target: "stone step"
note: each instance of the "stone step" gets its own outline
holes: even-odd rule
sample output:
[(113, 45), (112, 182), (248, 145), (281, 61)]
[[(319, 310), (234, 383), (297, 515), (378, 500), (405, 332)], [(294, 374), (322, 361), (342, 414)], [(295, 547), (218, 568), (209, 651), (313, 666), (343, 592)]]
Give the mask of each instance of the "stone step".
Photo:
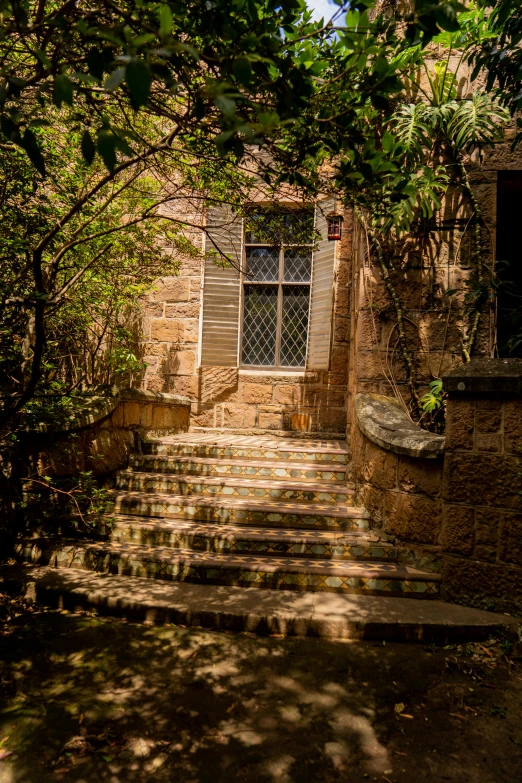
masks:
[(242, 436), (225, 433), (208, 433), (201, 434), (185, 434), (177, 436), (149, 439), (142, 442), (142, 451), (146, 454), (173, 456), (189, 456), (207, 458), (250, 460), (276, 460), (312, 463), (332, 463), (344, 465), (348, 462), (349, 453), (346, 441), (334, 440), (317, 440), (309, 441), (297, 439), (279, 438), (263, 436)]
[(277, 482), (252, 478), (218, 477), (205, 477), (186, 475), (172, 475), (124, 470), (116, 473), (116, 487), (120, 490), (201, 496), (252, 497), (282, 501), (305, 502), (317, 502), (330, 504), (347, 503), (353, 500), (354, 490), (343, 485), (330, 482), (306, 482), (294, 480), (281, 480)]
[(443, 645), (485, 640), (494, 635), (501, 634), (517, 641), (521, 623), (512, 617), (435, 600), (425, 601), (407, 601), (392, 597), (335, 593), (294, 592), (172, 582), (84, 571), (36, 566), (4, 566), (0, 571), (3, 590), (17, 595), (26, 593), (35, 597), (39, 603), (71, 610), (95, 610), (99, 615), (122, 616), (129, 620), (160, 624), (164, 623), (231, 631), (244, 631), (261, 635), (276, 634), (334, 639), (432, 643)]
[(120, 517), (114, 521), (109, 539), (122, 543), (133, 543), (145, 546), (156, 546), (208, 552), (260, 555), (268, 555), (330, 559), (350, 559), (354, 560), (395, 561), (397, 557), (397, 549), (386, 539), (379, 535), (320, 530), (314, 531), (308, 530), (209, 524), (179, 520), (157, 519), (146, 520), (134, 517)]
[(115, 542), (102, 543), (94, 542), (90, 543), (31, 539), (18, 545), (17, 553), (23, 560), (39, 564), (156, 579), (219, 585), (256, 587), (283, 590), (342, 592), (373, 595), (386, 595), (425, 599), (437, 597), (441, 575), (421, 571), (392, 563), (357, 562), (344, 560), (313, 560), (285, 557), (254, 556), (233, 554), (223, 555)]
[(369, 516), (364, 508), (345, 504), (294, 503), (252, 498), (187, 496), (183, 495), (167, 495), (138, 492), (112, 492), (112, 499), (107, 508), (108, 515), (133, 515), (141, 517), (161, 517), (245, 525), (263, 525), (286, 528), (351, 530), (366, 530), (369, 526)]
[(273, 480), (290, 480), (346, 483), (346, 466), (334, 463), (301, 463), (280, 460), (207, 458), (202, 458), (187, 456), (162, 456), (151, 454), (145, 455), (132, 455), (130, 462), (130, 467), (141, 472), (153, 472), (167, 474), (173, 474), (196, 475), (214, 477), (242, 477), (263, 478)]

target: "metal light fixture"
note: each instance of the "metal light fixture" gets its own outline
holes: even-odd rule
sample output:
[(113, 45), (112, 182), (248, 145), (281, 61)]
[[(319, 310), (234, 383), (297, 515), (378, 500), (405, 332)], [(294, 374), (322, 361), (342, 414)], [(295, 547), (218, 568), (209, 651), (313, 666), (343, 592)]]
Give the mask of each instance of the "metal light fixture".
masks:
[(328, 241), (336, 241), (341, 240), (342, 234), (342, 230), (343, 216), (339, 214), (331, 214), (327, 216), (328, 236)]

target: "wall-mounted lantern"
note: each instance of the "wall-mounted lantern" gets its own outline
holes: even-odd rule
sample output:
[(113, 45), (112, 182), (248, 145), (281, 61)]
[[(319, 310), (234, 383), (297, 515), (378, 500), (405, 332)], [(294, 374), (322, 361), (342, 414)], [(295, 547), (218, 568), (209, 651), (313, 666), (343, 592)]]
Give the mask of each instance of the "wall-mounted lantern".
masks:
[(338, 214), (332, 214), (327, 216), (328, 236), (328, 241), (336, 241), (341, 240), (342, 234), (342, 230), (343, 216)]

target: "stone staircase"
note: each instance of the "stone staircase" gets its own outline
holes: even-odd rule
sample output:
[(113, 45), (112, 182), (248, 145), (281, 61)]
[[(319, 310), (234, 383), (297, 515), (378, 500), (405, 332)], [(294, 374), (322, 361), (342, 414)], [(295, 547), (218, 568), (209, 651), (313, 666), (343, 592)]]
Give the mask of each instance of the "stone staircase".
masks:
[(355, 505), (354, 490), (346, 480), (348, 452), (345, 442), (334, 440), (318, 441), (248, 436), (204, 432), (144, 441), (142, 452), (133, 456), (128, 470), (119, 471), (105, 530), (106, 540), (86, 542), (25, 541), (20, 553), (28, 561), (103, 573), (208, 585), (419, 598), (438, 598), (440, 576), (399, 565), (393, 540), (370, 530), (366, 510)]

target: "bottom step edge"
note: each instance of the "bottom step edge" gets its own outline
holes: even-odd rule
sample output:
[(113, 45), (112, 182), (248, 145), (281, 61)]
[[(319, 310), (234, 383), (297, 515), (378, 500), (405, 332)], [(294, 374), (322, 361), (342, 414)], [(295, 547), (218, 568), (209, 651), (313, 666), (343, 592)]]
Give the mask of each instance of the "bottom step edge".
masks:
[(484, 640), (495, 633), (506, 633), (516, 639), (520, 624), (514, 618), (439, 601), (418, 602), (402, 601), (391, 597), (326, 594), (308, 593), (282, 593), (245, 588), (217, 587), (179, 583), (162, 583), (152, 580), (91, 573), (73, 569), (56, 569), (38, 566), (5, 566), (0, 572), (4, 589), (31, 597), (43, 604), (73, 611), (93, 610), (99, 615), (124, 617), (132, 621), (162, 624), (166, 623), (225, 631), (240, 631), (263, 635), (269, 634), (351, 640), (370, 640), (445, 644)]

